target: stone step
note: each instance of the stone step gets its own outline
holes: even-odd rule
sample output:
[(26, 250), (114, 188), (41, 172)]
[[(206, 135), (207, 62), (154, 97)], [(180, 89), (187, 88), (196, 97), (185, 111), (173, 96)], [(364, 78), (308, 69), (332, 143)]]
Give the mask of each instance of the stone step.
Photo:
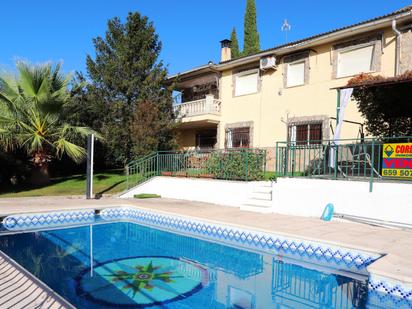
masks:
[(262, 193), (271, 193), (273, 191), (272, 187), (260, 186), (253, 188), (253, 192)]
[(240, 209), (246, 211), (250, 211), (264, 213), (273, 213), (272, 208), (267, 207), (263, 207), (254, 205), (245, 204), (241, 206)]
[(250, 199), (262, 200), (266, 200), (271, 201), (272, 199), (272, 192), (259, 192), (253, 191), (249, 196)]
[(260, 183), (256, 184), (256, 187), (263, 188), (271, 188), (273, 187), (273, 183), (271, 182), (258, 182)]
[(268, 200), (252, 199), (248, 199), (243, 205), (256, 207), (265, 208), (270, 208), (274, 205), (273, 204), (272, 200)]

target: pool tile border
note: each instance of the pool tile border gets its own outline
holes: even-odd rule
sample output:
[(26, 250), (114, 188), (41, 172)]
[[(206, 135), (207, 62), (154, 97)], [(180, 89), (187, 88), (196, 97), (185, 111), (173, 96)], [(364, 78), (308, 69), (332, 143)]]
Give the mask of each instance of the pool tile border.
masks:
[[(368, 265), (382, 255), (359, 250), (354, 250), (307, 240), (277, 235), (273, 233), (261, 232), (238, 227), (207, 222), (192, 218), (187, 218), (175, 215), (169, 215), (146, 211), (131, 207), (114, 207), (101, 210), (100, 215), (103, 220), (117, 220), (121, 219), (134, 221), (203, 237), (253, 249), (266, 250), (276, 254), (286, 254), (318, 263), (327, 263), (332, 266), (343, 267), (359, 271), (365, 270)], [(77, 210), (75, 211), (63, 211), (44, 213), (35, 213), (7, 216), (2, 223), (5, 228), (12, 231), (50, 227), (82, 223), (91, 223), (95, 221), (94, 210)]]
[[(332, 264), (366, 272), (366, 267), (382, 255), (365, 251), (346, 248), (297, 238), (281, 236), (271, 233), (249, 230), (249, 229), (220, 224), (179, 216), (147, 211), (131, 207), (115, 207), (103, 209), (100, 214), (103, 220), (127, 220), (165, 228), (189, 234), (196, 235), (224, 242), (262, 250), (268, 250), (275, 254), (287, 254), (308, 260)], [(9, 231), (21, 231), (48, 227), (69, 226), (69, 225), (95, 222), (95, 210), (84, 210), (62, 211), (11, 215), (3, 219), (3, 226)], [(412, 301), (412, 285), (405, 285), (400, 282), (391, 280), (385, 277), (371, 275), (368, 282), (368, 288), (377, 300), (384, 301), (389, 297), (394, 298), (398, 301)]]
[[(322, 262), (333, 263), (338, 266), (344, 264), (349, 268), (366, 271), (366, 267), (381, 256), (380, 254), (372, 253), (365, 251), (349, 249), (295, 238), (279, 236), (273, 233), (267, 233), (226, 225), (211, 223), (193, 218), (189, 218), (176, 215), (169, 215), (137, 209), (132, 207), (118, 207), (116, 208), (107, 208), (101, 211), (101, 217), (106, 220), (120, 219), (124, 219), (166, 228), (191, 234), (195, 234), (212, 238), (230, 243), (236, 242), (238, 244), (246, 245), (260, 249), (269, 249), (274, 253), (290, 253), (294, 255), (298, 254), (302, 258), (315, 259)], [(399, 282), (393, 281), (383, 277), (371, 275), (368, 281), (368, 290), (372, 292), (373, 296), (381, 301), (389, 301), (397, 303), (404, 301), (412, 301), (412, 286), (404, 286)]]
[(368, 281), (368, 289), (371, 295), (371, 301), (375, 301), (377, 304), (381, 304), (387, 301), (391, 303), (401, 304), (404, 301), (412, 302), (412, 284), (403, 284), (397, 281), (381, 276), (371, 274)]
[(14, 231), (22, 230), (27, 229), (32, 229), (44, 227), (55, 227), (63, 225), (75, 224), (84, 223), (91, 223), (95, 221), (95, 213), (93, 209), (91, 210), (83, 210), (63, 211), (59, 211), (39, 213), (33, 213), (17, 215), (12, 215), (5, 217), (3, 221), (3, 225), (7, 230)]
[(166, 228), (176, 231), (188, 233), (192, 235), (205, 237), (210, 239), (260, 250), (266, 250), (276, 254), (285, 254), (307, 260), (312, 263), (327, 263), (332, 267), (343, 267), (357, 271), (366, 271), (366, 267), (382, 255), (359, 250), (353, 250), (327, 244), (295, 238), (277, 235), (273, 233), (261, 232), (238, 227), (214, 223), (210, 223), (192, 218), (187, 218), (175, 215), (169, 215), (150, 212), (129, 207), (121, 207), (119, 208), (109, 208), (102, 210), (101, 217), (107, 220), (120, 219), (124, 219)]

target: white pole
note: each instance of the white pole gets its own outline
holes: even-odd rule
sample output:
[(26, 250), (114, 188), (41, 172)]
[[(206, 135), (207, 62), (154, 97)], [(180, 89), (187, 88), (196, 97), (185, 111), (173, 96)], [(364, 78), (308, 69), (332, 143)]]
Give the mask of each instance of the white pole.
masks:
[(94, 149), (94, 134), (90, 134), (89, 136), (88, 134), (87, 145), (87, 172), (86, 193), (86, 198), (88, 199), (92, 199), (93, 197), (93, 179)]
[(92, 278), (93, 276), (94, 267), (93, 263), (94, 265), (93, 259), (94, 261), (93, 254), (93, 227), (94, 226), (90, 225), (90, 274)]

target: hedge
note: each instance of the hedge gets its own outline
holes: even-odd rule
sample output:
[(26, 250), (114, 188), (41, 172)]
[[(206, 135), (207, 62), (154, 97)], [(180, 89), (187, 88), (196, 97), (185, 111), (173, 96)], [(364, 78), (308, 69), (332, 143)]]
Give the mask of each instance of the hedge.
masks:
[(208, 173), (214, 175), (214, 177), (218, 179), (239, 180), (262, 180), (264, 177), (266, 158), (266, 152), (263, 150), (248, 150), (232, 150), (217, 152), (212, 152), (205, 163), (205, 167)]

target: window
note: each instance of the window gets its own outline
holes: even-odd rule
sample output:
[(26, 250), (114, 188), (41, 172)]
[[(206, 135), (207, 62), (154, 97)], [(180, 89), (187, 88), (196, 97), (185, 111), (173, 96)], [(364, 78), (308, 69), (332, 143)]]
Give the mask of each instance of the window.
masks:
[(287, 87), (291, 87), (300, 85), (304, 85), (305, 81), (305, 61), (300, 61), (302, 62), (290, 63), (288, 64), (287, 71)]
[(295, 143), (299, 145), (306, 144), (308, 140), (308, 125), (297, 125), (296, 127), (295, 125), (296, 131), (296, 136)]
[(243, 128), (238, 128), (228, 129), (226, 132), (226, 148), (248, 148), (250, 145), (250, 128), (248, 127), (241, 127)]
[(309, 124), (309, 140), (313, 142), (310, 143), (314, 143), (319, 144), (322, 140), (322, 123), (311, 123), (313, 124)]
[(288, 140), (297, 145), (316, 144), (320, 144), (322, 140), (322, 123), (309, 123), (305, 124), (288, 125)]
[(258, 90), (258, 81), (259, 75), (258, 70), (250, 70), (252, 71), (248, 71), (240, 73), (235, 77), (235, 96), (239, 96), (249, 94), (256, 93)]
[(305, 51), (301, 52), (287, 55), (283, 58), (283, 84), (284, 88), (304, 85), (309, 82), (309, 77), (310, 61), (309, 57), (310, 53), (309, 51)]
[(374, 48), (374, 45), (369, 45), (369, 46), (347, 50), (348, 51), (340, 51), (338, 55), (337, 76), (338, 77), (352, 76), (363, 72), (366, 73), (372, 71), (372, 64)]
[(215, 129), (213, 130), (207, 130), (199, 132), (196, 135), (196, 148), (201, 149), (210, 149), (214, 148), (217, 140), (216, 136), (217, 134), (217, 130)]

